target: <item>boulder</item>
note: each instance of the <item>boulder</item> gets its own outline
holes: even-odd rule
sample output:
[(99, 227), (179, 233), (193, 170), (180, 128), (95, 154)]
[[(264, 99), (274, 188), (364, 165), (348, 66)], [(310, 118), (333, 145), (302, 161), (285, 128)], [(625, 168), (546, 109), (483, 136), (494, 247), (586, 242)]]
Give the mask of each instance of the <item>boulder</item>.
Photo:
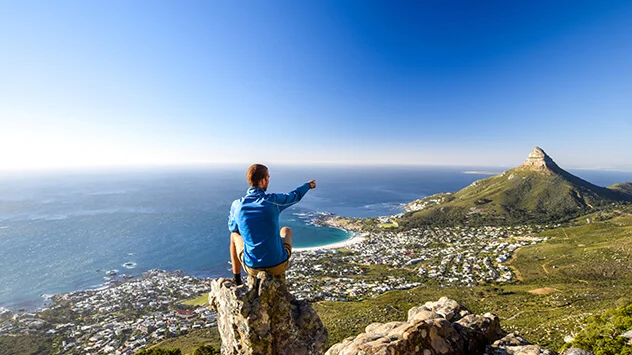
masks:
[(511, 333), (496, 341), (489, 347), (488, 346), (487, 354), (494, 355), (557, 355), (557, 353), (539, 346), (530, 344), (527, 340), (520, 336)]
[(594, 353), (589, 351), (573, 347), (572, 347), (565, 350), (560, 354), (563, 355), (594, 355)]
[(391, 355), (408, 354), (437, 355), (458, 354), (483, 354), (487, 346), (506, 334), (501, 330), (499, 320), (495, 315), (488, 313), (484, 315), (473, 315), (464, 307), (453, 300), (444, 297), (436, 302), (428, 302), (422, 306), (409, 309), (407, 322), (374, 323), (366, 327), (366, 332), (354, 337), (347, 338), (341, 343), (336, 344), (327, 351), (326, 355), (377, 354), (387, 354)]
[(222, 341), (222, 355), (235, 354), (257, 355), (261, 354), (298, 355), (321, 354), (325, 352), (328, 341), (327, 331), (308, 301), (297, 301), (289, 292), (283, 278), (261, 271), (256, 277), (249, 277), (246, 284), (237, 286), (229, 279), (217, 279), (212, 282), (209, 297), (209, 304), (217, 311), (217, 323)]
[(632, 329), (630, 329), (619, 336), (626, 338), (628, 340), (628, 344), (632, 344)]
[(426, 302), (423, 306), (411, 308), (408, 312), (408, 320), (410, 321), (414, 318), (419, 319), (421, 314), (425, 319), (436, 318), (437, 315), (450, 321), (457, 320), (470, 313), (469, 310), (454, 300), (442, 296), (437, 302)]
[(487, 313), (483, 315), (468, 314), (452, 324), (465, 341), (466, 354), (472, 354), (483, 349), (492, 342), (503, 337), (506, 333), (501, 329), (499, 319), (495, 314)]

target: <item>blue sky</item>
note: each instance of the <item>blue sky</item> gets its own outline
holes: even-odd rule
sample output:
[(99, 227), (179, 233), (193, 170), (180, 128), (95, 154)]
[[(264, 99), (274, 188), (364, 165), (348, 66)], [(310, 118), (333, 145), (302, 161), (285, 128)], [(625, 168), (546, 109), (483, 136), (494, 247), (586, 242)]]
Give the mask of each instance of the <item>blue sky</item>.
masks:
[(632, 14), (632, 3), (625, 1), (304, 1), (0, 1), (0, 169), (33, 169), (83, 166), (227, 163), (291, 163), (402, 164), (518, 166), (536, 145), (542, 147), (563, 167), (632, 169)]

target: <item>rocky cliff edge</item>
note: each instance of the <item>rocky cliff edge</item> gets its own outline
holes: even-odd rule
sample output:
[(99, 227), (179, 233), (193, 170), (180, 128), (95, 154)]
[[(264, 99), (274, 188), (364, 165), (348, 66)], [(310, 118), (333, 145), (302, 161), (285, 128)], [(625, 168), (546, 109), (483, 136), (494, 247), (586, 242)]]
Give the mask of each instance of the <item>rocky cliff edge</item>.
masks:
[(209, 305), (217, 311), (217, 324), (222, 340), (222, 355), (234, 354), (255, 355), (263, 354), (277, 355), (301, 355), (324, 354), (328, 343), (328, 334), (319, 317), (307, 301), (297, 301), (291, 294), (282, 278), (273, 276), (261, 271), (257, 277), (248, 277), (247, 284), (236, 286), (231, 280), (221, 279), (213, 281), (209, 295)]
[[(366, 327), (365, 332), (334, 345), (327, 350), (328, 338), (327, 331), (309, 302), (296, 300), (289, 292), (283, 279), (261, 271), (257, 277), (249, 277), (246, 285), (236, 286), (231, 280), (219, 279), (213, 282), (208, 302), (217, 312), (217, 322), (222, 341), (222, 354), (275, 354), (299, 355), (316, 354), (337, 355), (367, 354), (399, 355), (410, 354), (433, 355), (553, 355), (558, 353), (530, 343), (518, 335), (508, 334), (501, 329), (499, 317), (491, 313), (480, 315), (474, 314), (454, 300), (444, 297), (435, 302), (427, 302), (423, 305), (409, 309), (407, 321), (371, 324)], [(578, 349), (568, 349), (563, 355), (592, 354)]]

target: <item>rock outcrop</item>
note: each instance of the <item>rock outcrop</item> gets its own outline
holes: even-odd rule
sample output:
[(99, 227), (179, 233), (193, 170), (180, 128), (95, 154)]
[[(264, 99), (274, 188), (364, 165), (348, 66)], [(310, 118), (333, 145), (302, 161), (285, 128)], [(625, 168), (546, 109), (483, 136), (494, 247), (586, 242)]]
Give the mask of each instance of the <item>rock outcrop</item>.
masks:
[(539, 346), (530, 344), (526, 339), (512, 333), (494, 342), (491, 346), (487, 347), (487, 352), (484, 354), (495, 355), (556, 355), (557, 353)]
[(235, 354), (305, 355), (325, 353), (328, 342), (328, 334), (318, 316), (309, 303), (305, 301), (297, 301), (289, 292), (284, 281), (265, 272), (261, 272), (255, 277), (248, 277), (247, 284), (236, 286), (231, 280), (221, 279), (213, 281), (209, 295), (209, 303), (217, 312), (217, 324), (222, 340), (222, 355)]
[(525, 170), (543, 172), (558, 172), (562, 169), (540, 148), (536, 146), (533, 151), (529, 154), (526, 160), (523, 164), (516, 168), (516, 170)]
[(592, 352), (577, 348), (572, 347), (570, 348), (565, 350), (559, 355), (594, 355), (594, 353)]
[(326, 355), (377, 354), (399, 355), (410, 354), (435, 355), (474, 355), (478, 354), (501, 355), (555, 355), (555, 352), (528, 343), (525, 339), (513, 334), (508, 335), (501, 329), (498, 317), (490, 313), (482, 315), (471, 314), (465, 307), (450, 299), (444, 297), (436, 302), (427, 302), (424, 306), (411, 308), (408, 313), (408, 322), (375, 323), (366, 327), (366, 332), (354, 337), (347, 338), (341, 343), (335, 344), (327, 351)]

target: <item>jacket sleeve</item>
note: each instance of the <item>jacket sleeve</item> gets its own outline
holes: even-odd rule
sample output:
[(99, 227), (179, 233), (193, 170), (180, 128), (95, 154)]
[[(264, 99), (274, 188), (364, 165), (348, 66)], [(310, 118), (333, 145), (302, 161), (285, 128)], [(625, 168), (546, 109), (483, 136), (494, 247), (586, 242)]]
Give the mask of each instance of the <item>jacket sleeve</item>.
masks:
[(270, 194), (270, 202), (278, 206), (280, 212), (287, 208), (300, 201), (304, 196), (310, 188), (309, 183), (305, 183), (286, 194)]
[(228, 228), (231, 233), (235, 232), (239, 233), (238, 225), (237, 223), (235, 214), (236, 204), (239, 201), (234, 201), (230, 209), (228, 221)]

